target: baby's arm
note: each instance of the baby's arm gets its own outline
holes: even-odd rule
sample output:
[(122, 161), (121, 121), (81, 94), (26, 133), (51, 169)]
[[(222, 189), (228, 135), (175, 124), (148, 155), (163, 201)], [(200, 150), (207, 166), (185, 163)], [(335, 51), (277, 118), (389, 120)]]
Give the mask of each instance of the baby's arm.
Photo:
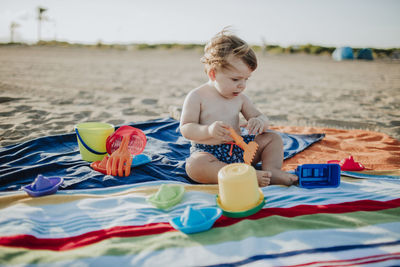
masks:
[(180, 131), (184, 137), (195, 142), (206, 143), (210, 142), (215, 143), (216, 141), (223, 142), (229, 141), (231, 140), (228, 129), (229, 126), (224, 123), (220, 121), (216, 121), (210, 125), (201, 125), (199, 121), (201, 109), (201, 99), (196, 91), (191, 91), (188, 95), (185, 100), (183, 105), (181, 118), (180, 123)]
[(249, 131), (250, 134), (259, 134), (265, 132), (269, 127), (269, 121), (267, 117), (260, 112), (250, 100), (248, 97), (243, 94), (242, 93), (243, 101), (242, 109), (241, 111), (247, 122), (246, 126)]

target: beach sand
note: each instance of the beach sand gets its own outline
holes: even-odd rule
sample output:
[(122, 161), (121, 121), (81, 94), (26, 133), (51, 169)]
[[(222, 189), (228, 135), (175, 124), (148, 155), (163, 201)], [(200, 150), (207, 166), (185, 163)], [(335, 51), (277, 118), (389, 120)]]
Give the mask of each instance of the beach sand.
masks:
[[(85, 48), (2, 46), (0, 52), (0, 147), (18, 143), (39, 137), (72, 132), (77, 123), (91, 121), (107, 122), (116, 125), (170, 116), (178, 117), (185, 95), (192, 89), (207, 81), (203, 66), (200, 62), (201, 50), (128, 50), (122, 51), (109, 49)], [(387, 60), (334, 62), (329, 56), (317, 56), (300, 54), (290, 55), (271, 55), (258, 53), (259, 66), (249, 81), (246, 92), (264, 114), (270, 118), (272, 125), (279, 126), (306, 126), (348, 129), (364, 129), (385, 133), (399, 140), (400, 136), (400, 62)]]

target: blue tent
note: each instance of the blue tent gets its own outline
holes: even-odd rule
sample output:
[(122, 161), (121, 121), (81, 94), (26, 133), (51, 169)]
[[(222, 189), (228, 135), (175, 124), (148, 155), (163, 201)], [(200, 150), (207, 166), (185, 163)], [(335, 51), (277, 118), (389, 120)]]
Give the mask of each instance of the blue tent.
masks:
[(369, 48), (364, 48), (359, 50), (356, 58), (358, 59), (369, 60), (373, 60), (372, 50)]
[(332, 54), (332, 58), (337, 61), (346, 60), (350, 60), (354, 59), (353, 52), (352, 48), (350, 47), (338, 47), (340, 48), (336, 48)]

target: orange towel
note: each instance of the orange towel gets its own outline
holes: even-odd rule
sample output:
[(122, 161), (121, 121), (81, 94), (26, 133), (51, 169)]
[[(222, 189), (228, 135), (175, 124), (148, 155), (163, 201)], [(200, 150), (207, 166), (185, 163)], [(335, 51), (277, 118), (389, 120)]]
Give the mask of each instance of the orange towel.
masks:
[(284, 161), (283, 170), (291, 170), (296, 169), (297, 165), (311, 163), (327, 163), (328, 160), (340, 160), (352, 155), (355, 161), (362, 163), (366, 168), (374, 170), (389, 170), (400, 169), (400, 141), (390, 137), (386, 134), (377, 132), (362, 130), (349, 130), (326, 128), (306, 127), (284, 126), (272, 126), (271, 129), (283, 132), (295, 134), (326, 133), (325, 138), (309, 147), (304, 151), (287, 160)]

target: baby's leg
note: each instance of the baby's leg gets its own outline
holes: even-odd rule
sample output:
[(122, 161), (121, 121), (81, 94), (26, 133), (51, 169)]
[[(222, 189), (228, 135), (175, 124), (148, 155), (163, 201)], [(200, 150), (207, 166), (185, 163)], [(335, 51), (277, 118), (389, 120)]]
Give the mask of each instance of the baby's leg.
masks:
[(262, 170), (269, 171), (271, 172), (271, 184), (276, 184), (291, 185), (298, 180), (297, 176), (286, 172), (281, 170), (283, 162), (283, 142), (281, 137), (277, 133), (271, 132), (267, 132), (256, 136), (255, 141), (259, 144), (259, 148), (254, 158), (254, 162), (262, 161)]
[[(227, 165), (226, 163), (220, 161), (209, 153), (205, 152), (198, 152), (192, 154), (186, 161), (186, 171), (189, 177), (193, 180), (200, 183), (205, 184), (218, 184), (218, 173), (220, 169)], [(266, 186), (270, 184), (270, 180), (271, 174), (269, 171), (265, 171), (261, 170), (256, 172), (259, 186), (262, 187)]]
[(209, 153), (205, 152), (196, 152), (191, 155), (186, 161), (186, 171), (189, 177), (193, 180), (200, 183), (205, 184), (218, 184), (218, 173), (220, 169), (226, 165), (226, 163), (220, 161)]

